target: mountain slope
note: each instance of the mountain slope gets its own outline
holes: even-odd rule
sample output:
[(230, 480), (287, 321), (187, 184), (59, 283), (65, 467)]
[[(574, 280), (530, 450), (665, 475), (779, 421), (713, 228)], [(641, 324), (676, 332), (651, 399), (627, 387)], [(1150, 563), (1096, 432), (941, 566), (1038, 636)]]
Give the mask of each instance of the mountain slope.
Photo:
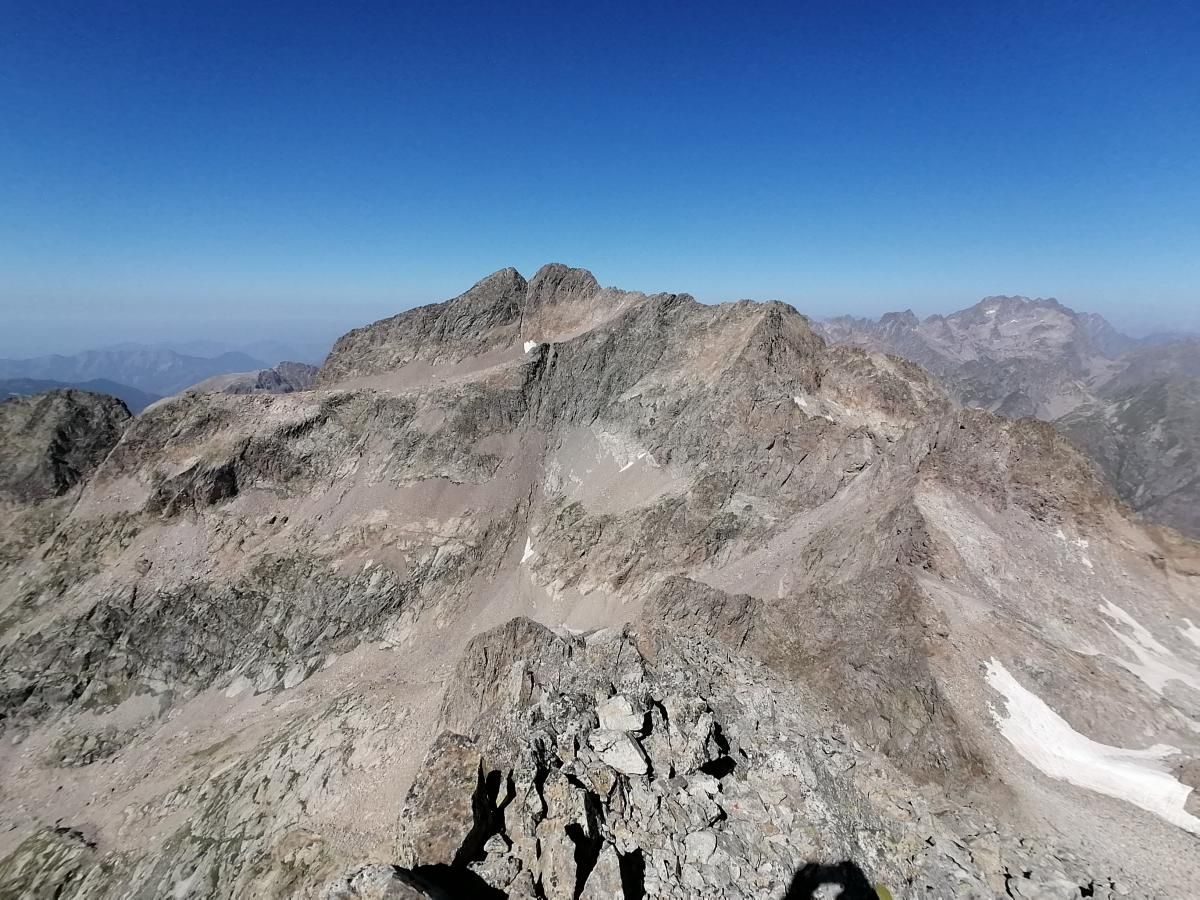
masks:
[(1048, 424), (961, 409), (915, 364), (822, 341), (806, 318), (781, 303), (705, 306), (682, 294), (639, 295), (600, 287), (590, 273), (555, 264), (527, 279), (503, 269), (456, 298), (353, 331), (336, 344), (312, 391), (282, 395), (186, 394), (133, 420), (47, 540), (0, 572), (0, 725), (0, 805), (15, 827), (0, 835), (0, 887), (33, 882), (67, 896), (363, 896), (369, 886), (444, 896), (577, 897), (756, 897), (815, 890), (826, 880), (859, 892), (881, 884), (890, 896), (1181, 896), (1197, 878), (1200, 765), (1200, 547), (1131, 520), (1090, 463)]
[(1106, 391), (1106, 396), (1077, 409), (1057, 422), (1061, 431), (1096, 460), (1131, 507), (1151, 520), (1169, 522), (1189, 534), (1200, 534), (1200, 446), (1200, 378), (1167, 378)]

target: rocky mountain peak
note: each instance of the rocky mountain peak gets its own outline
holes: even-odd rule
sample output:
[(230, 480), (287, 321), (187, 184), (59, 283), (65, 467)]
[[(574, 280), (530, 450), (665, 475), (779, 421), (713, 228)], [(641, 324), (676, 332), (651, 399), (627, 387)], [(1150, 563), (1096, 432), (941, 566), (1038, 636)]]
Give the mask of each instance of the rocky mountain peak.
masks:
[(581, 268), (572, 268), (560, 263), (551, 263), (540, 268), (530, 281), (526, 292), (525, 309), (530, 311), (546, 305), (552, 305), (556, 303), (588, 300), (600, 291), (600, 286), (591, 272)]
[[(1084, 457), (1047, 424), (962, 408), (917, 364), (867, 348), (829, 345), (802, 314), (783, 303), (700, 304), (686, 294), (646, 294), (601, 287), (587, 272), (550, 265), (528, 281), (505, 269), (450, 300), (408, 311), (343, 336), (312, 389), (285, 394), (192, 393), (135, 418), (79, 486), (58, 498), (0, 503), (0, 785), (20, 785), (20, 796), (0, 791), (0, 893), (71, 896), (424, 897), (747, 899), (824, 894), (939, 897), (1183, 896), (1198, 880), (1200, 635), (1195, 544), (1131, 520)], [(935, 333), (940, 351), (989, 360)]]
[(490, 303), (500, 305), (506, 309), (508, 304), (523, 296), (528, 286), (526, 279), (514, 267), (506, 267), (490, 274), (473, 285), (470, 289), (450, 302), (457, 306), (472, 307), (485, 306)]
[(882, 316), (880, 320), (881, 325), (891, 328), (902, 328), (909, 329), (918, 327), (920, 320), (910, 308), (903, 311), (887, 313)]

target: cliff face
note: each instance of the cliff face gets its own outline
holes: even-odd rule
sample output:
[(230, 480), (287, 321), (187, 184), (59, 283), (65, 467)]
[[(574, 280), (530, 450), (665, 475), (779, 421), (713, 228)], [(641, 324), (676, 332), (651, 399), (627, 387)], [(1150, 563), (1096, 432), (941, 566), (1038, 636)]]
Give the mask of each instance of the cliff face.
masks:
[[(1174, 896), (1194, 882), (1200, 714), (1200, 555), (1195, 544), (1132, 522), (1093, 467), (1049, 426), (959, 408), (921, 368), (889, 356), (826, 344), (804, 317), (783, 304), (700, 305), (687, 296), (602, 289), (590, 273), (555, 264), (526, 279), (503, 269), (457, 298), (358, 329), (339, 340), (311, 391), (279, 395), (191, 394), (157, 406), (129, 424), (46, 534), (11, 559), (0, 583), (0, 784), (9, 831), (0, 835), (0, 893), (27, 884), (64, 896), (325, 896), (698, 897), (810, 896), (825, 882), (884, 896)], [(21, 496), (5, 514), (29, 517), (43, 502)]]

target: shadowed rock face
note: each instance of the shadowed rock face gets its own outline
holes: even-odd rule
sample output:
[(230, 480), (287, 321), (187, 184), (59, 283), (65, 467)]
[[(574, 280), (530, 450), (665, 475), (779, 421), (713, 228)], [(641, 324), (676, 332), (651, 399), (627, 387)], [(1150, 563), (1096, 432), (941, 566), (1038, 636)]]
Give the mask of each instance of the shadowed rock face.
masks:
[(1200, 440), (1200, 428), (1189, 401), (1200, 373), (1200, 340), (1188, 339), (1142, 344), (1117, 332), (1100, 315), (1075, 312), (1052, 300), (992, 297), (957, 313), (920, 320), (910, 312), (887, 314), (877, 321), (840, 317), (820, 324), (819, 331), (831, 341), (894, 353), (928, 367), (959, 402), (1010, 416), (1033, 416), (1051, 421), (1102, 468), (1123, 500), (1148, 520), (1170, 525), (1196, 537), (1200, 530), (1194, 510), (1200, 507), (1200, 481), (1188, 475), (1187, 454)]
[(130, 412), (121, 401), (110, 396), (74, 390), (56, 390), (30, 397), (11, 398), (0, 403), (0, 500), (26, 502), (44, 500), (59, 496), (84, 479), (99, 465), (119, 439), (130, 418)]
[(893, 357), (825, 344), (806, 318), (782, 303), (705, 306), (682, 294), (644, 295), (603, 287), (586, 271), (551, 264), (528, 279), (503, 269), (456, 298), (353, 331), (340, 340), (311, 390), (282, 394), (187, 394), (137, 417), (62, 508), (30, 498), (4, 508), (23, 536), (0, 569), (0, 806), (13, 828), (0, 834), (0, 894), (31, 883), (64, 897), (777, 897), (842, 889), (889, 896), (1176, 896), (1199, 876), (1192, 851), (1200, 717), (1200, 549), (1129, 519), (1094, 467), (1049, 425), (958, 407), (920, 367)]

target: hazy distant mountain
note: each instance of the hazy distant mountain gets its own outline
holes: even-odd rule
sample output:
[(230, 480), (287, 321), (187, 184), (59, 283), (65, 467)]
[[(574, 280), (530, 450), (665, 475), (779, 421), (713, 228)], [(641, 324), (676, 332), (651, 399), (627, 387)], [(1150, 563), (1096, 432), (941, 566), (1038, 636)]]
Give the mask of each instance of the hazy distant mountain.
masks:
[(242, 372), (264, 368), (265, 364), (260, 360), (243, 353), (224, 353), (211, 357), (189, 356), (170, 349), (131, 346), (126, 349), (114, 349), (87, 351), (70, 356), (54, 355), (25, 359), (0, 359), (0, 378), (26, 378), (51, 380), (73, 384), (103, 379), (134, 387), (142, 391), (163, 396), (172, 394), (212, 376), (230, 372)]
[(162, 399), (160, 395), (154, 394), (126, 385), (104, 379), (95, 379), (88, 381), (70, 383), (46, 379), (18, 378), (14, 379), (0, 379), (0, 400), (16, 396), (28, 396), (53, 390), (74, 389), (103, 394), (118, 398), (124, 402), (131, 412), (138, 413), (157, 400)]
[(973, 306), (948, 315), (934, 315), (922, 320), (910, 312), (887, 314), (877, 321), (842, 316), (817, 325), (827, 340), (890, 352), (917, 362), (939, 376), (966, 405), (1014, 416), (1034, 416), (1053, 420), (1091, 398), (1090, 386), (1111, 376), (1113, 368), (1111, 360), (1137, 344), (1096, 314), (1079, 314), (1053, 299), (996, 296), (986, 298)]
[(1200, 387), (1200, 338), (1158, 335), (1141, 341), (1122, 334), (1098, 314), (1076, 312), (1053, 300), (990, 296), (967, 310), (920, 319), (909, 311), (888, 314), (877, 320), (840, 317), (816, 325), (827, 340), (888, 352), (918, 362), (934, 373), (962, 404), (1012, 416), (1032, 416), (1052, 421), (1099, 464), (1127, 503), (1146, 517), (1200, 535), (1200, 477), (1195, 476), (1196, 455), (1200, 450), (1200, 416), (1195, 398)]
[(324, 360), (332, 344), (332, 340), (302, 340), (292, 341), (267, 339), (241, 344), (208, 339), (158, 341), (153, 343), (125, 342), (98, 348), (105, 351), (170, 350), (186, 356), (212, 358), (231, 353), (243, 354), (271, 366), (284, 361), (297, 361), (309, 364), (319, 364)]

